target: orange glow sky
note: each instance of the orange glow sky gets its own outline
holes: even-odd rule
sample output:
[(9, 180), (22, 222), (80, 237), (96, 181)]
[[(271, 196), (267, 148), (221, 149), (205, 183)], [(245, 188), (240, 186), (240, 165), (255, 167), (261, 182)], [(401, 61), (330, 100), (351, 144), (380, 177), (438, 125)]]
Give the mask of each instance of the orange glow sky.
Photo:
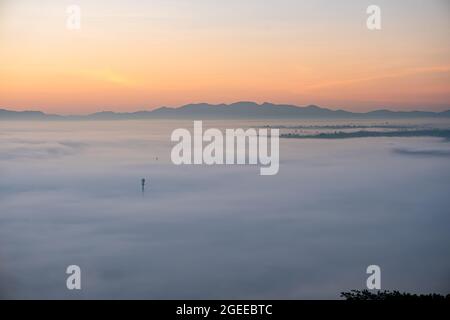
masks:
[[(290, 103), (299, 105), (316, 104), (327, 107), (359, 111), (387, 108), (398, 110), (450, 110), (450, 6), (447, 0), (420, 0), (376, 1), (382, 11), (382, 31), (369, 31), (366, 27), (368, 1), (229, 0), (225, 1), (183, 0), (123, 1), (0, 0), (0, 108), (15, 110), (30, 109), (62, 114), (89, 113), (103, 110), (132, 111), (197, 102), (228, 103), (242, 100), (259, 102)], [(81, 30), (73, 31), (66, 29), (66, 7), (70, 4), (79, 4), (82, 11)]]

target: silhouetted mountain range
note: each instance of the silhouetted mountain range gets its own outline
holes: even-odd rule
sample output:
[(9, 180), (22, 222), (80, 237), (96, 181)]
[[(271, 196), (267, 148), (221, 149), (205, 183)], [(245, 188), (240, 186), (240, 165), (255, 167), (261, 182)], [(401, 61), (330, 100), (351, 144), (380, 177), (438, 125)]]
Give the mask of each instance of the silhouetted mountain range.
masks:
[(216, 105), (204, 103), (186, 105), (176, 108), (163, 107), (149, 111), (140, 111), (128, 113), (120, 113), (109, 111), (104, 111), (87, 115), (71, 115), (65, 116), (52, 114), (48, 114), (38, 111), (13, 111), (0, 109), (0, 120), (120, 120), (143, 119), (253, 119), (300, 119), (304, 118), (309, 119), (382, 119), (403, 118), (450, 117), (450, 110), (442, 112), (414, 111), (392, 111), (385, 109), (363, 113), (351, 112), (343, 110), (333, 110), (312, 105), (304, 107), (290, 105), (266, 103), (260, 104), (246, 101), (229, 104), (220, 104)]

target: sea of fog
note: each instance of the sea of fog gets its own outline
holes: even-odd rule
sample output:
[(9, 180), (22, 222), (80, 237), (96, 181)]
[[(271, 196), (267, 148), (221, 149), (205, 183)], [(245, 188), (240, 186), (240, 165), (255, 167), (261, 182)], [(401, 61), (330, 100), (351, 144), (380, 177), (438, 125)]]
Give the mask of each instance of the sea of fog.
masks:
[[(367, 265), (380, 265), (382, 274), (382, 288), (425, 293), (450, 293), (450, 141), (433, 137), (337, 139), (280, 139), (280, 170), (276, 176), (260, 176), (258, 166), (174, 166), (170, 160), (170, 134), (174, 128), (193, 128), (190, 121), (155, 121), (0, 122), (0, 298), (169, 298), (192, 299), (338, 298), (342, 291), (365, 288)], [(207, 121), (204, 125), (221, 128), (241, 128), (269, 125), (311, 125), (312, 121), (270, 122)], [(73, 264), (82, 267), (82, 291), (69, 291), (66, 287), (66, 267)], [(141, 194), (140, 178), (147, 178), (146, 192)], [(424, 120), (426, 125), (444, 126), (448, 124)]]

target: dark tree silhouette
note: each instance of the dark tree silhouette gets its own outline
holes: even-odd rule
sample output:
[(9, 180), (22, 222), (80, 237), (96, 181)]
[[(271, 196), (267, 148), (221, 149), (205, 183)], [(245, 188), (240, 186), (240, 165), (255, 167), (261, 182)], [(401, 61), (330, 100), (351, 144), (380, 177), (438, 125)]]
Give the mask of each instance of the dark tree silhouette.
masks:
[(397, 301), (401, 300), (426, 301), (443, 301), (450, 302), (450, 294), (445, 295), (435, 294), (414, 294), (396, 291), (388, 291), (388, 290), (372, 292), (366, 289), (367, 290), (352, 290), (349, 292), (342, 292), (340, 296), (344, 298), (349, 301), (367, 301), (380, 300)]

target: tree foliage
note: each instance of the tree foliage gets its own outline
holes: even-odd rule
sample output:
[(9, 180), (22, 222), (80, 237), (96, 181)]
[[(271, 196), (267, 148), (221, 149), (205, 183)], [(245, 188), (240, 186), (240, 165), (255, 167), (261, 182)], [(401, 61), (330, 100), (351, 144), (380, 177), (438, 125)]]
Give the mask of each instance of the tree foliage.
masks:
[(366, 289), (367, 290), (352, 290), (349, 292), (342, 292), (340, 296), (344, 298), (348, 301), (369, 301), (380, 300), (387, 301), (385, 300), (394, 301), (402, 300), (427, 301), (443, 301), (450, 302), (450, 294), (445, 295), (437, 294), (414, 294), (396, 291), (383, 290), (372, 292)]

